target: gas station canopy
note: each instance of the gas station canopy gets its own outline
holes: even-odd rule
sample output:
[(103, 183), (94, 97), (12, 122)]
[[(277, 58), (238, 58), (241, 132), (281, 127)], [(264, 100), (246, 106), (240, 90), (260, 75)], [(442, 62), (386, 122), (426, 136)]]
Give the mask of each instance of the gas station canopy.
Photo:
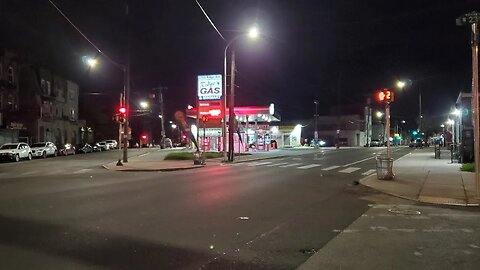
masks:
[[(276, 122), (280, 121), (280, 117), (277, 113), (275, 115), (274, 104), (270, 104), (269, 106), (255, 106), (235, 107), (234, 111), (236, 119), (240, 122)], [(197, 118), (197, 108), (186, 109), (186, 116), (195, 119)], [(210, 114), (218, 115), (218, 111), (217, 107), (211, 109)], [(227, 123), (228, 121), (229, 109), (227, 108), (226, 112), (227, 118)], [(204, 109), (201, 111), (210, 111)]]

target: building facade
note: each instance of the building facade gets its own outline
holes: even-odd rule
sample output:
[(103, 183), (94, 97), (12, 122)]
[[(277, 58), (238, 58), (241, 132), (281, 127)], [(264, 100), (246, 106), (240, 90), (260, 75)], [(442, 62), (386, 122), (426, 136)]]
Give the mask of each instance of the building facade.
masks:
[(19, 123), (15, 121), (14, 117), (18, 114), (19, 108), (19, 66), (17, 56), (13, 53), (6, 50), (0, 49), (0, 144), (9, 142), (18, 141), (19, 133), (24, 127)]
[(88, 141), (90, 134), (85, 121), (78, 118), (79, 88), (77, 84), (62, 77), (44, 68), (38, 68), (26, 63), (21, 63), (14, 53), (4, 51), (0, 56), (0, 144), (20, 141), (31, 143), (42, 141), (51, 141), (58, 145), (69, 143), (74, 144), (84, 141)]

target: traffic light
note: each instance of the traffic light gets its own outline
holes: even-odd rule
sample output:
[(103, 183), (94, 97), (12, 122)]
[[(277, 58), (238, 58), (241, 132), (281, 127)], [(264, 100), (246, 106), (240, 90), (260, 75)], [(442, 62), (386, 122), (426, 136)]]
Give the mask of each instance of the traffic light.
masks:
[(378, 103), (389, 103), (394, 101), (394, 92), (388, 89), (383, 89), (377, 91), (375, 96)]
[(146, 140), (147, 139), (147, 135), (142, 135), (141, 138), (142, 140)]
[(118, 115), (117, 121), (120, 123), (124, 123), (126, 122), (126, 118), (127, 108), (122, 106), (118, 108), (118, 112), (117, 117)]

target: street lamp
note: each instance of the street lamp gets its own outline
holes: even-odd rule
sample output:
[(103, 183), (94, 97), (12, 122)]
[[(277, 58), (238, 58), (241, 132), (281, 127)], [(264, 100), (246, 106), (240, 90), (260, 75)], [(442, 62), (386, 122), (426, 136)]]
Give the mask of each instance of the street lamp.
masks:
[(252, 39), (256, 39), (260, 33), (256, 27), (252, 27), (247, 33), (243, 33), (239, 34), (229, 41), (226, 45), (224, 52), (224, 76), (223, 95), (224, 101), (222, 131), (223, 139), (222, 137), (223, 145), (224, 157), (224, 161), (233, 161), (234, 157), (234, 153), (233, 149), (234, 145), (233, 141), (234, 125), (235, 120), (234, 111), (235, 73), (235, 50), (232, 50), (231, 62), (230, 87), (229, 119), (229, 138), (228, 157), (226, 150), (227, 149), (226, 142), (226, 105), (227, 99), (226, 95), (227, 79), (227, 51), (230, 46), (236, 41), (240, 38), (246, 35)]
[(376, 111), (376, 116), (379, 120), (380, 119), (383, 117), (383, 113), (380, 111)]
[(143, 109), (147, 109), (149, 107), (149, 103), (145, 101), (141, 101), (140, 103), (140, 107)]
[[(422, 129), (422, 121), (423, 117), (422, 112), (422, 99), (421, 92), (420, 88), (418, 89), (419, 93), (418, 98), (419, 102), (419, 106), (418, 121), (419, 124), (418, 129), (420, 132)], [(397, 88), (402, 89), (406, 88), (404, 87), (410, 86), (412, 85), (412, 81), (408, 79), (406, 80), (400, 80), (396, 82), (396, 84)]]
[[(123, 74), (123, 95), (121, 95), (120, 106), (128, 108), (129, 107), (130, 91), (130, 62), (128, 57), (126, 66), (115, 61), (108, 57), (107, 56), (108, 61), (118, 68), (122, 70)], [(129, 121), (129, 110), (127, 109), (124, 115), (124, 122), (119, 124), (120, 125), (119, 130), (123, 130), (123, 138), (121, 138), (123, 143), (123, 162), (128, 162), (128, 143)], [(83, 59), (86, 64), (92, 68), (96, 66), (99, 62), (94, 58), (84, 56)], [(122, 166), (121, 160), (119, 159), (116, 165), (118, 166)]]

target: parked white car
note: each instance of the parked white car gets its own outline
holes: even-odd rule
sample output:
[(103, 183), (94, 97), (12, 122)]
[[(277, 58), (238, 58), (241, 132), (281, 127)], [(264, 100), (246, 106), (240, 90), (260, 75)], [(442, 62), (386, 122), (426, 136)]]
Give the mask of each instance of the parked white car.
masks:
[(36, 143), (35, 143), (30, 146), (32, 153), (33, 157), (40, 157), (45, 158), (48, 156), (57, 156), (57, 147), (51, 142), (38, 142)]
[(104, 141), (103, 141), (96, 143), (96, 145), (94, 147), (94, 151), (106, 151), (110, 150), (109, 145)]
[(106, 140), (105, 143), (107, 144), (109, 149), (116, 149), (118, 145), (117, 141), (115, 140)]
[(28, 144), (24, 143), (9, 143), (2, 145), (0, 148), (0, 158), (3, 159), (8, 159), (17, 162), (21, 159), (25, 158), (31, 160), (32, 158), (32, 153), (30, 148)]

